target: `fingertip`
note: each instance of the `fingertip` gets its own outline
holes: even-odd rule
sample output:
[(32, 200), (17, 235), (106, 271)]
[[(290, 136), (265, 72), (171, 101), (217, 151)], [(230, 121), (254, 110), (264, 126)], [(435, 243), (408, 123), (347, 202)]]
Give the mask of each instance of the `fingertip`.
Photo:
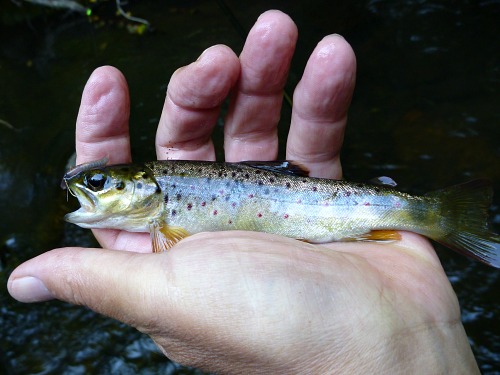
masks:
[(262, 14), (258, 19), (250, 31), (246, 40), (240, 59), (242, 67), (242, 73), (239, 90), (248, 94), (258, 94), (265, 93), (266, 95), (280, 93), (285, 84), (298, 36), (298, 31), (296, 25), (290, 17), (281, 11), (271, 10)]
[(322, 121), (328, 120), (334, 122), (339, 120), (346, 116), (354, 90), (356, 74), (356, 60), (354, 52), (348, 42), (338, 34), (334, 34), (325, 37), (318, 43), (308, 61), (302, 78), (294, 94), (295, 111), (302, 116), (311, 120), (318, 119)]
[(230, 48), (224, 45), (215, 45), (205, 50), (196, 61), (177, 70), (172, 76), (168, 86), (167, 93), (156, 136), (156, 151), (159, 159), (196, 159), (215, 160), (215, 155), (211, 135), (218, 118), (220, 107), (237, 81), (240, 74), (240, 64), (237, 56)]
[[(99, 249), (73, 248), (63, 248), (50, 251), (28, 261), (19, 266), (11, 275), (8, 282), (9, 293), (20, 302), (40, 302), (56, 298), (74, 304), (86, 306), (97, 312), (123, 321), (130, 324), (141, 320), (142, 314), (147, 313), (147, 303), (153, 303), (151, 294), (155, 292), (155, 285), (164, 285), (162, 265), (162, 254), (145, 254)], [(136, 306), (139, 299), (143, 302), (143, 306)]]
[(47, 301), (55, 298), (45, 285), (41, 280), (35, 277), (29, 276), (22, 277), (13, 277), (9, 278), (7, 286), (9, 294), (19, 302), (27, 303), (40, 302)]
[(203, 51), (196, 61), (175, 71), (169, 83), (167, 95), (172, 101), (175, 106), (190, 110), (200, 110), (211, 109), (219, 106), (226, 97), (239, 76), (239, 65), (238, 58), (234, 52), (227, 46), (219, 44), (208, 48)]

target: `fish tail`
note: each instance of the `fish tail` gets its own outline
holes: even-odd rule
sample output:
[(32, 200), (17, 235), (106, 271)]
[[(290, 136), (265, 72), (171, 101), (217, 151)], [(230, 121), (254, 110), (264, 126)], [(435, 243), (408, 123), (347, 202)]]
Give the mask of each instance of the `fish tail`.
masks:
[(438, 235), (430, 237), (436, 241), (464, 255), (478, 260), (493, 267), (500, 268), (500, 236), (488, 229), (488, 210), (492, 201), (493, 191), (491, 184), (488, 180), (479, 179), (445, 189), (429, 193), (425, 196), (438, 199), (441, 203), (442, 232)]

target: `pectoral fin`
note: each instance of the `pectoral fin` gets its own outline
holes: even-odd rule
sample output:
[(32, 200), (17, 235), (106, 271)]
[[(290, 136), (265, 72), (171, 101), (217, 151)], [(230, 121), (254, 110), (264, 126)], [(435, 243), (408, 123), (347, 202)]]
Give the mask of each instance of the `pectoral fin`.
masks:
[(150, 233), (152, 242), (152, 248), (154, 253), (157, 253), (169, 250), (173, 246), (178, 242), (189, 235), (189, 234), (184, 228), (180, 227), (173, 227), (157, 221), (154, 221), (149, 224)]

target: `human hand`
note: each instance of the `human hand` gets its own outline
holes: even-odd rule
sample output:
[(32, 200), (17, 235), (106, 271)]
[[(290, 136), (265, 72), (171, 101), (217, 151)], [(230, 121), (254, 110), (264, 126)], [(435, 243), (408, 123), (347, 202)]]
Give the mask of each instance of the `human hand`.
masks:
[[(23, 264), (12, 273), (8, 285), (10, 293), (20, 301), (33, 302), (55, 298), (82, 305), (125, 322), (150, 335), (169, 358), (185, 364), (217, 372), (317, 372), (423, 372), (478, 372), (461, 323), (457, 299), (428, 240), (410, 233), (403, 233), (402, 241), (392, 244), (359, 243), (309, 244), (273, 235), (249, 232), (202, 233), (183, 240), (167, 253), (152, 254), (149, 235), (110, 230), (94, 230), (104, 249), (69, 248), (53, 250)], [(158, 159), (214, 159), (215, 155), (210, 137), (221, 104), (232, 88), (234, 95), (225, 125), (225, 152), (227, 161), (274, 159), (277, 153), (277, 125), (284, 86), (297, 35), (294, 23), (281, 12), (271, 11), (261, 16), (250, 33), (239, 60), (226, 46), (215, 46), (205, 51), (198, 61), (177, 71), (171, 79), (156, 139)], [(318, 44), (295, 91), (292, 119), (286, 157), (306, 165), (314, 176), (337, 178), (341, 176), (339, 157), (348, 107), (354, 86), (355, 58), (349, 45), (340, 36), (328, 36)], [(131, 161), (128, 127), (129, 99), (125, 79), (116, 69), (104, 67), (94, 72), (85, 89), (77, 122), (76, 145), (79, 164), (108, 155), (112, 164)]]

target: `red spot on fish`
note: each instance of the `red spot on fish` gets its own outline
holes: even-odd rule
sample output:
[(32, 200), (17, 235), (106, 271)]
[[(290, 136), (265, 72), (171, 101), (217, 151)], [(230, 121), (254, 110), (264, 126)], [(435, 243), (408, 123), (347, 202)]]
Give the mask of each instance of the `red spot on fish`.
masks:
[(396, 204), (395, 202), (395, 207), (398, 208), (402, 207), (401, 206), (401, 205), (398, 201)]
[(206, 204), (206, 203), (204, 200), (202, 203), (201, 201), (201, 205), (203, 208)]
[(297, 199), (297, 204), (301, 204), (302, 202), (302, 201), (300, 198), (298, 201)]
[(213, 213), (213, 215), (217, 215), (218, 211), (216, 210), (214, 210)]
[(234, 202), (232, 202), (231, 206), (234, 207), (236, 207), (236, 203)]
[(364, 205), (365, 206), (370, 206), (371, 204), (369, 202), (365, 202)]
[(192, 204), (190, 203), (187, 204), (187, 209), (190, 210), (192, 209)]
[(253, 194), (249, 194), (248, 197), (248, 198), (252, 198), (255, 196)]
[(283, 218), (284, 216), (284, 220), (285, 219), (289, 218), (289, 215), (288, 214), (284, 214)]
[(257, 217), (261, 218), (262, 217), (262, 213), (258, 213), (257, 216)]

